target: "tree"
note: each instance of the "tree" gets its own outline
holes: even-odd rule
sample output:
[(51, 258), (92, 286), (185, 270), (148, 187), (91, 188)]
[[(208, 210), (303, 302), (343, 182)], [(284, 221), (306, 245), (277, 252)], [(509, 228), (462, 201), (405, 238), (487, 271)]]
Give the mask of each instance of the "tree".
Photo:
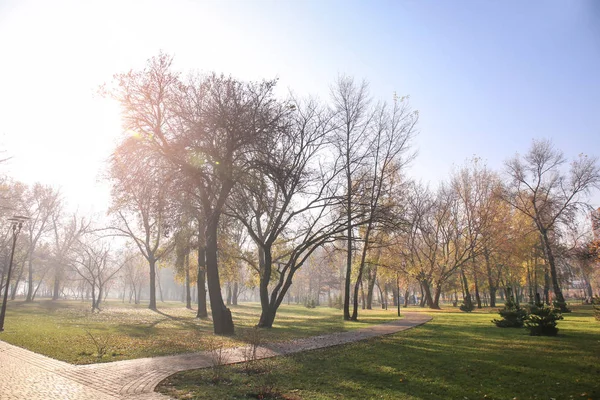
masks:
[(561, 226), (571, 223), (578, 210), (588, 208), (584, 198), (592, 189), (600, 187), (600, 168), (597, 163), (597, 158), (581, 155), (571, 163), (567, 174), (560, 169), (567, 162), (562, 152), (556, 149), (549, 140), (534, 140), (531, 149), (523, 156), (517, 155), (505, 163), (507, 174), (509, 179), (503, 198), (510, 204), (533, 221), (540, 235), (551, 276), (552, 286), (558, 307), (564, 312), (569, 312), (560, 286), (554, 250), (557, 232)]
[(23, 215), (29, 217), (28, 223), (25, 225), (23, 230), (28, 241), (27, 260), (28, 267), (27, 290), (26, 302), (31, 302), (34, 298), (34, 255), (37, 247), (41, 240), (52, 228), (51, 224), (52, 216), (60, 209), (60, 197), (59, 192), (54, 190), (50, 187), (36, 184), (26, 190), (20, 200), (21, 202), (20, 207), (23, 211)]
[[(360, 287), (370, 244), (370, 238), (375, 228), (380, 225), (382, 201), (392, 179), (413, 156), (408, 151), (418, 118), (418, 112), (411, 110), (406, 97), (395, 99), (391, 109), (384, 103), (371, 108), (367, 82), (357, 85), (351, 77), (340, 76), (331, 90), (332, 96), (336, 137), (334, 142), (338, 155), (342, 161), (344, 180), (344, 210), (347, 228), (346, 233), (346, 273), (344, 289), (344, 320), (357, 320), (358, 304), (358, 291)], [(363, 244), (359, 257), (357, 277), (354, 287), (354, 299), (352, 316), (350, 314), (350, 290), (352, 275), (353, 254), (358, 248), (359, 241)], [(363, 238), (358, 238), (354, 227), (359, 225), (353, 221), (358, 218), (364, 219)]]
[(219, 221), (225, 204), (234, 186), (245, 174), (252, 162), (253, 150), (265, 147), (280, 128), (282, 116), (287, 110), (274, 100), (273, 90), (277, 81), (243, 82), (232, 78), (214, 74), (200, 77), (194, 76), (184, 83), (179, 79), (179, 75), (171, 71), (172, 58), (162, 54), (150, 60), (144, 70), (117, 75), (117, 88), (111, 92), (122, 106), (125, 127), (138, 135), (145, 146), (168, 161), (199, 188), (198, 194), (202, 210), (202, 226), (205, 232), (205, 258), (210, 301), (215, 334), (233, 334), (234, 328), (230, 310), (225, 305), (222, 298), (218, 264), (218, 239)]
[(123, 300), (124, 302), (127, 290), (129, 288), (129, 304), (133, 299), (134, 304), (139, 304), (142, 287), (148, 283), (149, 278), (145, 270), (146, 268), (144, 263), (148, 262), (139, 252), (135, 255), (132, 254), (127, 257), (127, 260), (124, 264), (121, 273), (121, 277), (123, 281), (124, 288), (123, 289)]
[(344, 205), (346, 224), (346, 269), (344, 287), (344, 298), (343, 311), (345, 320), (351, 320), (350, 307), (350, 293), (352, 270), (354, 243), (353, 237), (354, 201), (355, 196), (353, 182), (358, 181), (358, 173), (366, 155), (367, 134), (373, 118), (373, 114), (370, 109), (370, 101), (368, 89), (368, 85), (364, 80), (360, 85), (356, 85), (352, 77), (340, 76), (335, 84), (331, 89), (331, 94), (335, 116), (335, 125), (337, 129), (337, 140), (334, 142), (343, 165), (345, 182)]
[[(457, 218), (465, 229), (460, 233), (470, 252), (467, 256), (471, 262), (463, 263), (460, 270), (464, 292), (465, 309), (471, 308), (471, 299), (467, 277), (467, 272), (470, 272), (473, 278), (477, 308), (482, 308), (480, 292), (480, 268), (477, 262), (485, 258), (487, 270), (491, 269), (489, 265), (489, 253), (495, 244), (493, 240), (495, 231), (498, 226), (494, 224), (494, 214), (498, 190), (500, 186), (500, 179), (483, 164), (479, 158), (475, 157), (467, 164), (453, 174), (450, 185), (457, 198)], [(492, 279), (488, 279), (490, 286), (490, 296), (497, 289)]]
[[(401, 213), (389, 214), (392, 188), (401, 186), (401, 173), (406, 164), (413, 159), (414, 154), (408, 153), (410, 142), (414, 134), (414, 129), (418, 119), (418, 112), (411, 111), (405, 100), (399, 102), (395, 100), (392, 109), (388, 110), (385, 104), (378, 108), (373, 121), (371, 135), (370, 151), (366, 158), (367, 164), (363, 168), (367, 171), (363, 175), (363, 181), (359, 185), (359, 207), (363, 207), (365, 216), (363, 244), (360, 261), (358, 265), (358, 274), (354, 289), (354, 302), (351, 320), (358, 320), (358, 292), (372, 239), (371, 235), (376, 236), (376, 230), (398, 224), (402, 217)], [(397, 202), (400, 196), (397, 191)]]
[(52, 214), (52, 225), (54, 236), (52, 259), (54, 266), (53, 288), (52, 295), (52, 300), (58, 300), (61, 289), (63, 283), (66, 278), (65, 273), (65, 267), (76, 244), (81, 236), (88, 230), (90, 222), (82, 218), (78, 218), (75, 213), (67, 221), (62, 221), (59, 214)]
[(167, 240), (168, 222), (168, 192), (171, 181), (166, 173), (167, 168), (161, 160), (147, 150), (134, 135), (125, 139), (115, 151), (111, 159), (110, 173), (112, 185), (112, 195), (113, 201), (109, 213), (115, 217), (114, 225), (110, 229), (118, 234), (131, 239), (149, 264), (150, 299), (148, 308), (156, 311), (156, 264), (173, 249), (174, 243)]
[(331, 115), (314, 101), (301, 101), (291, 99), (288, 108), (292, 111), (288, 117), (286, 129), (279, 130), (279, 135), (273, 137), (274, 143), (258, 152), (254, 168), (235, 190), (228, 205), (227, 213), (237, 219), (244, 225), (257, 248), (258, 255), (259, 289), (262, 311), (258, 326), (268, 328), (272, 326), (278, 308), (291, 285), (294, 275), (315, 250), (344, 230), (346, 225), (338, 219), (334, 206), (339, 204), (335, 182), (340, 169), (336, 160), (326, 165), (322, 161), (323, 151), (329, 140)]
[(78, 240), (78, 247), (76, 252), (71, 260), (70, 265), (73, 271), (77, 273), (91, 288), (92, 302), (92, 311), (100, 311), (100, 304), (103, 300), (107, 284), (111, 281), (124, 265), (128, 264), (129, 257), (118, 257), (121, 261), (116, 261), (117, 257), (114, 256), (111, 250), (110, 244), (102, 239), (89, 233)]

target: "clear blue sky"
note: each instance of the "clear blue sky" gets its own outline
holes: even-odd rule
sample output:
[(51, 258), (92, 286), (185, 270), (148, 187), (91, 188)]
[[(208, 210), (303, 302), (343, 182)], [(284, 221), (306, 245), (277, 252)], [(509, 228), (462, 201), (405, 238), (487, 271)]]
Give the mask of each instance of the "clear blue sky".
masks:
[[(391, 101), (394, 90), (400, 95), (410, 94), (413, 107), (420, 110), (419, 136), (415, 142), (419, 155), (412, 168), (412, 176), (434, 182), (447, 176), (453, 164), (460, 164), (475, 154), (488, 161), (489, 166), (500, 169), (503, 159), (527, 150), (533, 138), (548, 137), (569, 156), (585, 153), (600, 156), (600, 1), (335, 1), (331, 0), (227, 1), (68, 1), (0, 0), (0, 106), (0, 133), (8, 153), (14, 156), (11, 172), (28, 180), (40, 179), (65, 186), (67, 194), (81, 191), (83, 179), (100, 191), (94, 175), (116, 141), (118, 126), (110, 118), (110, 108), (90, 101), (94, 88), (115, 73), (139, 66), (161, 49), (175, 55), (176, 68), (230, 73), (248, 79), (279, 77), (282, 89), (290, 88), (299, 94), (316, 94), (324, 98), (338, 73), (370, 81), (373, 98)], [(80, 181), (66, 180), (74, 162), (84, 165), (91, 158), (98, 162), (80, 170)], [(40, 109), (46, 109), (39, 118), (26, 118)]]

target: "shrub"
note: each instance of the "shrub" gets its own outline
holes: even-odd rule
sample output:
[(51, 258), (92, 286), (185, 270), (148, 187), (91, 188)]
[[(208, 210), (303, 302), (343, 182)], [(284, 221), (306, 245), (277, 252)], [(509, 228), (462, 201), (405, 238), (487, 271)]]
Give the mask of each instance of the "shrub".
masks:
[(89, 330), (85, 329), (84, 330), (96, 348), (96, 354), (98, 359), (102, 359), (109, 351), (111, 347), (111, 336), (107, 334), (103, 336), (94, 336)]
[(316, 301), (313, 299), (307, 299), (307, 301), (305, 303), (305, 307), (308, 308), (316, 308)]
[(255, 361), (259, 358), (258, 351), (259, 348), (263, 342), (262, 332), (260, 328), (254, 327), (246, 332), (243, 336), (243, 340), (247, 342), (247, 346), (242, 349), (242, 354), (244, 362), (243, 365), (245, 371), (249, 376), (254, 370), (254, 365), (253, 361)]
[(528, 329), (531, 336), (556, 336), (558, 332), (557, 321), (564, 319), (559, 308), (553, 306), (551, 307), (537, 301), (536, 303), (531, 309), (530, 313), (525, 322), (526, 328)]
[(506, 299), (504, 308), (498, 312), (502, 318), (501, 320), (496, 319), (491, 321), (496, 324), (497, 327), (506, 328), (506, 327), (519, 328), (523, 327), (525, 319), (527, 318), (527, 311), (516, 304), (511, 288), (509, 287), (505, 288), (506, 294)]
[(210, 355), (210, 359), (212, 366), (212, 382), (216, 384), (226, 380), (225, 373), (225, 367), (229, 362), (229, 358), (230, 354), (224, 346), (223, 342), (219, 338), (213, 337), (209, 337), (207, 345), (207, 349)]

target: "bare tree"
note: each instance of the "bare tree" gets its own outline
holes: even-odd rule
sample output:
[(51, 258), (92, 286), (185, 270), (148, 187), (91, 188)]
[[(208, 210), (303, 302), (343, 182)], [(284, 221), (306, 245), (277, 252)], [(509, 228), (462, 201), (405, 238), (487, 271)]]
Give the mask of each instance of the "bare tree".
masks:
[(110, 174), (113, 187), (112, 191), (113, 203), (109, 212), (115, 217), (114, 225), (109, 229), (132, 240), (147, 261), (149, 266), (150, 298), (149, 309), (156, 310), (156, 264), (171, 251), (174, 245), (172, 241), (167, 240), (168, 222), (170, 178), (166, 173), (166, 166), (134, 137), (129, 137), (123, 141), (112, 156)]
[(95, 236), (89, 233), (79, 239), (77, 250), (71, 260), (70, 265), (73, 271), (79, 275), (90, 287), (92, 299), (92, 311), (100, 311), (100, 304), (104, 298), (104, 292), (108, 284), (128, 261), (128, 258), (118, 257), (121, 261), (116, 261), (117, 257), (116, 258), (111, 250), (110, 244)]
[(57, 213), (52, 215), (52, 226), (54, 235), (54, 239), (52, 257), (54, 268), (52, 300), (57, 300), (60, 294), (61, 288), (66, 278), (65, 273), (65, 267), (75, 246), (80, 238), (89, 228), (89, 222), (83, 218), (79, 218), (74, 214), (66, 220), (61, 221), (61, 216)]
[(127, 128), (137, 133), (144, 144), (171, 163), (197, 187), (204, 220), (202, 224), (205, 231), (205, 255), (209, 293), (215, 333), (230, 334), (234, 331), (230, 310), (226, 307), (223, 301), (219, 276), (217, 250), (219, 222), (226, 201), (232, 189), (246, 172), (252, 161), (252, 150), (266, 146), (268, 140), (279, 128), (281, 117), (286, 111), (273, 97), (274, 80), (255, 83), (242, 82), (229, 77), (214, 75), (191, 78), (185, 84), (180, 80), (178, 74), (171, 72), (171, 58), (162, 54), (150, 60), (143, 71), (133, 71), (116, 77), (118, 87), (112, 92), (122, 105), (124, 122)]
[(337, 136), (335, 143), (339, 155), (343, 161), (345, 184), (345, 216), (347, 228), (346, 233), (346, 274), (344, 288), (344, 300), (343, 311), (345, 320), (350, 320), (350, 292), (354, 245), (353, 234), (353, 221), (355, 212), (354, 197), (354, 182), (359, 180), (359, 172), (365, 158), (368, 133), (373, 116), (373, 112), (370, 108), (368, 85), (364, 80), (360, 85), (356, 85), (352, 77), (340, 76), (337, 82), (331, 89), (331, 95), (336, 118)]
[(258, 151), (255, 166), (245, 180), (235, 189), (227, 208), (227, 213), (236, 218), (245, 226), (258, 251), (259, 290), (262, 311), (258, 327), (271, 327), (278, 308), (285, 296), (295, 273), (315, 250), (341, 232), (345, 225), (338, 219), (333, 206), (339, 203), (334, 180), (340, 171), (336, 160), (327, 165), (318, 163), (329, 140), (330, 126), (330, 115), (314, 101), (303, 102), (292, 99), (289, 104), (294, 113), (290, 116), (288, 128), (275, 137), (272, 145)]
[(34, 255), (37, 247), (41, 240), (52, 228), (51, 222), (53, 215), (60, 209), (60, 196), (59, 192), (54, 190), (50, 187), (39, 184), (35, 184), (26, 191), (21, 199), (20, 207), (29, 219), (23, 230), (28, 240), (27, 261), (28, 270), (27, 283), (27, 294), (26, 301), (29, 302), (33, 301), (34, 293)]
[(571, 163), (567, 174), (561, 169), (567, 161), (561, 151), (557, 150), (549, 140), (534, 140), (532, 147), (524, 156), (517, 155), (505, 163), (507, 174), (509, 179), (503, 198), (516, 209), (532, 220), (540, 234), (546, 258), (548, 262), (556, 302), (563, 312), (569, 312), (561, 289), (558, 275), (557, 264), (554, 253), (555, 238), (560, 227), (571, 223), (578, 210), (588, 208), (586, 197), (592, 189), (600, 188), (600, 168), (597, 162), (597, 158), (581, 155)]
[(390, 111), (385, 104), (378, 108), (373, 121), (368, 155), (365, 159), (368, 164), (362, 168), (367, 171), (363, 175), (363, 181), (358, 184), (362, 195), (359, 199), (359, 207), (363, 207), (367, 222), (363, 225), (364, 235), (362, 242), (363, 246), (358, 267), (358, 274), (354, 289), (354, 302), (351, 320), (358, 320), (358, 292), (372, 240), (378, 229), (384, 228), (391, 219), (397, 224), (403, 217), (397, 214), (391, 216), (388, 209), (390, 205), (392, 186), (402, 186), (401, 177), (404, 166), (414, 158), (414, 154), (408, 153), (410, 142), (415, 133), (414, 129), (418, 119), (418, 112), (412, 111), (405, 101), (395, 101)]

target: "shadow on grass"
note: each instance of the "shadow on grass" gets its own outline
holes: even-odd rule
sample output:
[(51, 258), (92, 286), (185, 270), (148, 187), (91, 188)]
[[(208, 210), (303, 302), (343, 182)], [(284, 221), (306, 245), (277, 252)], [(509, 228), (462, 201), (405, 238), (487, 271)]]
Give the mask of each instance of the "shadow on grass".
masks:
[[(591, 317), (578, 316), (568, 317), (559, 324), (559, 337), (530, 337), (525, 329), (500, 329), (491, 324), (492, 314), (435, 314), (434, 320), (427, 324), (402, 333), (352, 344), (276, 358), (272, 378), (279, 393), (306, 399), (364, 399), (368, 398), (389, 399), (469, 399), (600, 398), (600, 324), (596, 325)], [(179, 396), (215, 397), (214, 388), (193, 385), (201, 371), (192, 371), (169, 378), (168, 383), (174, 384), (176, 389), (186, 388)], [(222, 388), (225, 398), (249, 398), (250, 389), (259, 384), (253, 378), (242, 376), (242, 366), (233, 366), (228, 371), (231, 376), (241, 376), (239, 385)], [(171, 395), (175, 392), (165, 391)]]

